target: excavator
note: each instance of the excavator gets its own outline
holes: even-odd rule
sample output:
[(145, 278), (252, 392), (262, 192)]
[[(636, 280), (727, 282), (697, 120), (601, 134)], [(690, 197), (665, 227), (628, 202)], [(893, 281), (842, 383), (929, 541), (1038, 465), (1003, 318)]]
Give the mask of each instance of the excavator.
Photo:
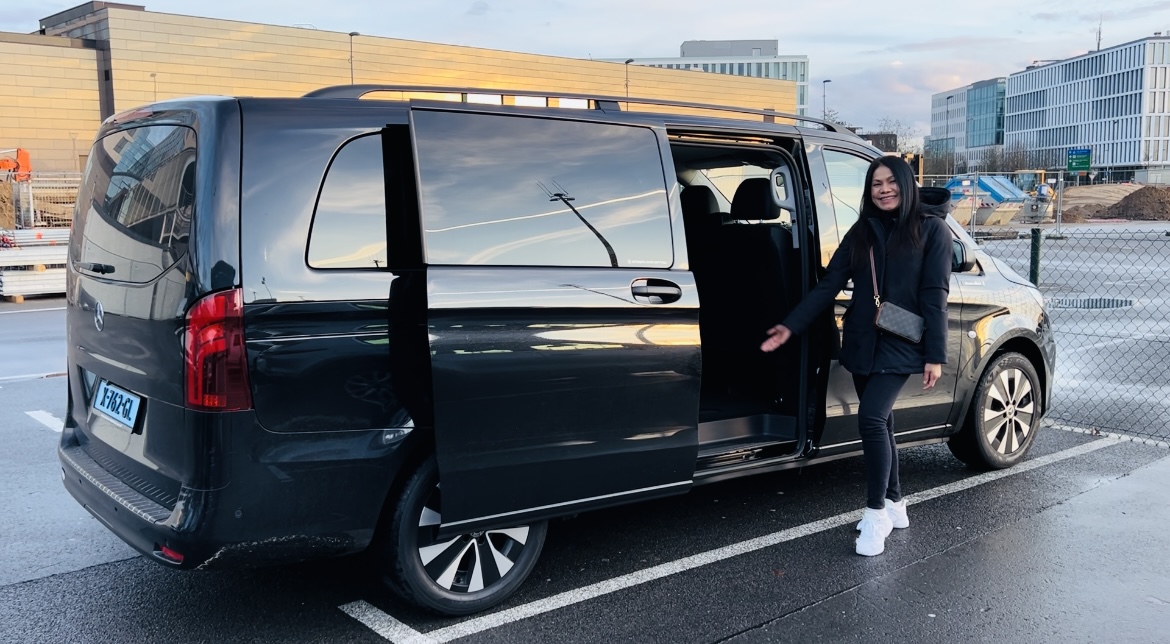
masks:
[(0, 150), (0, 155), (4, 155), (14, 153), (15, 158), (0, 158), (0, 172), (11, 172), (16, 182), (28, 182), (31, 178), (31, 164), (29, 152), (25, 149), (17, 148), (16, 149)]

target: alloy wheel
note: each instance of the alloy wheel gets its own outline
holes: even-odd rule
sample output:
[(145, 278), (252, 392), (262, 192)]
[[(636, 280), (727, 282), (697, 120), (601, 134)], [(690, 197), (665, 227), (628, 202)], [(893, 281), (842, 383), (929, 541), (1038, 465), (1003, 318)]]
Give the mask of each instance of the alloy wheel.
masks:
[(417, 551), (426, 573), (434, 583), (445, 590), (456, 593), (476, 593), (504, 581), (513, 570), (529, 542), (530, 526), (523, 526), (469, 533), (441, 540), (436, 538), (441, 520), (441, 493), (437, 485), (424, 504), (418, 523)]
[(1026, 444), (1028, 437), (1032, 430), (1036, 417), (1035, 391), (1029, 377), (1020, 369), (1012, 367), (1003, 370), (992, 382), (987, 390), (982, 412), (983, 428), (987, 444), (999, 454), (1009, 455), (1014, 453)]

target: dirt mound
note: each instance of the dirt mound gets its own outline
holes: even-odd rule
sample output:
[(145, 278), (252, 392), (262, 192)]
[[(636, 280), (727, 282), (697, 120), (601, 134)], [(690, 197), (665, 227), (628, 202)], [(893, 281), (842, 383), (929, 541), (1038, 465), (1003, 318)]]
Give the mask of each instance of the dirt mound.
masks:
[(1075, 206), (1111, 206), (1141, 188), (1140, 184), (1126, 183), (1113, 183), (1078, 186), (1066, 186), (1064, 190), (1063, 204), (1066, 209)]
[(1083, 223), (1089, 218), (1097, 216), (1098, 212), (1103, 209), (1099, 206), (1092, 205), (1088, 206), (1074, 206), (1063, 210), (1062, 215), (1062, 222), (1067, 223)]
[(1100, 211), (1094, 216), (1098, 218), (1116, 218), (1134, 220), (1157, 221), (1165, 221), (1170, 220), (1170, 189), (1148, 186), (1140, 189), (1123, 198), (1115, 204)]

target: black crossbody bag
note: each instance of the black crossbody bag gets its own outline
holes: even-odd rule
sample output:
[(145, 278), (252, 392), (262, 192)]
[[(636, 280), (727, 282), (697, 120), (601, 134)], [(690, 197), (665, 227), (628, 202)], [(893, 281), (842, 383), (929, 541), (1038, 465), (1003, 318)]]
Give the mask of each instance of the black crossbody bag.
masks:
[(914, 343), (919, 343), (922, 338), (924, 326), (924, 319), (920, 316), (893, 303), (881, 301), (876, 276), (876, 271), (872, 246), (869, 251), (869, 256), (873, 286), (874, 299), (876, 310), (874, 323), (877, 328), (907, 340)]

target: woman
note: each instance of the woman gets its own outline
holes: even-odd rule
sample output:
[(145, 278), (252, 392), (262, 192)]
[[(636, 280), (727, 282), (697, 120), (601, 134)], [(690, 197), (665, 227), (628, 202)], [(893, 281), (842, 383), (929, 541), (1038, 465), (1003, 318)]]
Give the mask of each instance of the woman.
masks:
[[(952, 253), (952, 235), (943, 218), (950, 207), (950, 192), (944, 189), (922, 189), (922, 200), (910, 167), (902, 159), (886, 155), (874, 161), (868, 169), (859, 220), (846, 234), (830, 261), (825, 276), (782, 323), (770, 329), (760, 349), (770, 353), (804, 330), (831, 304), (850, 278), (853, 282), (853, 301), (845, 314), (840, 364), (852, 374), (858, 397), (858, 420), (867, 480), (867, 503), (860, 525), (855, 551), (860, 555), (873, 556), (883, 553), (885, 540), (893, 528), (909, 527), (905, 503), (901, 496), (892, 410), (897, 396), (912, 374), (922, 373), (924, 390), (934, 386), (946, 361), (947, 302)], [(924, 318), (922, 340), (916, 343), (878, 329), (874, 323), (876, 309), (870, 259), (872, 248), (880, 301), (893, 303)]]

